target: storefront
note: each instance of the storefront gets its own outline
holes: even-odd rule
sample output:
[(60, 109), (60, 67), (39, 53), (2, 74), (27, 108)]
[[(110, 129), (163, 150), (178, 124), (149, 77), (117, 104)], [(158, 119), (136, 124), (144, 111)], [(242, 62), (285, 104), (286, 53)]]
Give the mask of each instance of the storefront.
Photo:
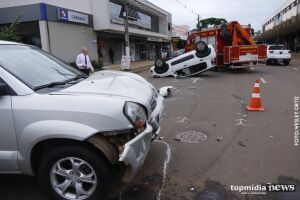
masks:
[[(125, 53), (124, 34), (115, 34), (102, 32), (98, 32), (97, 35), (99, 55), (99, 61), (106, 65), (116, 63), (120, 63), (122, 58)], [(168, 41), (151, 37), (146, 37), (130, 35), (130, 49), (131, 61), (152, 60), (156, 59), (156, 58), (161, 56), (161, 54), (163, 47), (167, 46), (168, 49), (170, 45)]]
[[(88, 47), (90, 58), (105, 65), (115, 63), (120, 63), (125, 51), (124, 21), (123, 17), (124, 11), (121, 0), (88, 0), (84, 1), (80, 0), (66, 0), (62, 1), (44, 0), (38, 0), (27, 0), (26, 2), (15, 0), (2, 0), (0, 4), (0, 27), (12, 23), (18, 14), (23, 13), (20, 23), (18, 35), (21, 35), (21, 42), (34, 45), (39, 47), (46, 51), (51, 53), (67, 62), (74, 62), (76, 57), (80, 52), (82, 47)], [(171, 14), (149, 2), (141, 0), (133, 0), (128, 3), (130, 20), (129, 21), (130, 48), (131, 60), (136, 61), (154, 59), (160, 55), (164, 45), (170, 43), (170, 35)]]
[(172, 37), (172, 46), (174, 51), (176, 51), (180, 49), (184, 49), (186, 45), (186, 40), (184, 40), (179, 37)]

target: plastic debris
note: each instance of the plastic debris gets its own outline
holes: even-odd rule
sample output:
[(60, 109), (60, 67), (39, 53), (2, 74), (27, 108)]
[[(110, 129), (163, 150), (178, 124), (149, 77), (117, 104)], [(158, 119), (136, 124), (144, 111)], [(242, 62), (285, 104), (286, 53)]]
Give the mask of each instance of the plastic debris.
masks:
[(239, 145), (243, 147), (247, 147), (246, 146), (243, 142), (244, 141), (239, 141), (238, 144)]

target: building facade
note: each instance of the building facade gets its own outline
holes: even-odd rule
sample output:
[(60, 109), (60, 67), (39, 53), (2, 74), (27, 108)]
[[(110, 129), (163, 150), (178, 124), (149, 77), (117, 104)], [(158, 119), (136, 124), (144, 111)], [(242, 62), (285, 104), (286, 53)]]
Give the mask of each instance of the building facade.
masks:
[(262, 27), (262, 34), (256, 37), (256, 39), (264, 41), (268, 43), (278, 43), (286, 45), (289, 49), (294, 50), (300, 50), (300, 0), (287, 0), (284, 4), (273, 13), (264, 23)]
[(177, 26), (174, 25), (172, 28), (172, 44), (173, 50), (177, 50), (185, 48), (186, 43), (187, 39), (190, 29), (191, 28), (187, 25), (183, 25)]
[[(23, 42), (37, 46), (48, 52), (53, 54), (67, 62), (72, 62), (80, 51), (82, 47), (88, 47), (91, 58), (104, 64), (119, 63), (122, 57), (125, 53), (124, 35), (123, 0), (63, 0), (24, 0), (20, 1), (16, 0), (2, 0), (0, 3), (0, 27), (12, 23), (17, 16), (21, 15), (21, 23), (18, 29), (18, 33), (21, 37)], [(128, 14), (130, 19), (129, 23), (130, 43), (130, 51), (133, 61), (151, 59), (155, 59), (161, 52), (163, 45), (170, 45), (172, 16), (167, 12), (145, 0), (127, 0), (129, 8)]]

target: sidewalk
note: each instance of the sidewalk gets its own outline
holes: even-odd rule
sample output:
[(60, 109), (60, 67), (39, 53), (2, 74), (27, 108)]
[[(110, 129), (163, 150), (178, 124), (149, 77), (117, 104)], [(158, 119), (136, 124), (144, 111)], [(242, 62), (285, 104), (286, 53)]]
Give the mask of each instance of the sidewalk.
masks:
[(296, 60), (300, 60), (300, 53), (292, 53), (292, 58)]
[[(144, 61), (140, 61), (132, 62), (131, 63), (130, 71), (134, 73), (138, 73), (142, 71), (144, 71), (150, 69), (150, 67), (154, 65), (154, 61), (152, 60), (148, 60)], [(112, 70), (119, 71), (121, 67), (121, 63), (117, 63), (119, 64), (115, 64), (104, 66), (103, 69), (108, 70)]]

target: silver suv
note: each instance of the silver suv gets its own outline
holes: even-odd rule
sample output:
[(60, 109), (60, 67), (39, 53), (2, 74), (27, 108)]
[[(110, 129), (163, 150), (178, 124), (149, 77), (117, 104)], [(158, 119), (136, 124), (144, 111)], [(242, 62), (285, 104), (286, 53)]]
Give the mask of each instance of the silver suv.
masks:
[(88, 77), (56, 58), (32, 46), (8, 42), (0, 41), (0, 173), (13, 173), (37, 176), (41, 184), (54, 199), (86, 199), (91, 200), (103, 198), (112, 181), (112, 166), (119, 163), (126, 168), (123, 181), (130, 181), (144, 161), (150, 149), (151, 142), (160, 131), (159, 123), (163, 115), (163, 98), (150, 83), (136, 74), (119, 72), (107, 71), (98, 72)]

